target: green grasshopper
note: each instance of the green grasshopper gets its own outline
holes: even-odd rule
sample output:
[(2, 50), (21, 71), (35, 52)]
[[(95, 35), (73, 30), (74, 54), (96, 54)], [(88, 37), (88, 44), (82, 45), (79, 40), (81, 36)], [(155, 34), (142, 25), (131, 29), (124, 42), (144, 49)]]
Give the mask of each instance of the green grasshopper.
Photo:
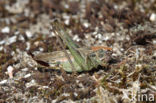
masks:
[[(76, 72), (89, 71), (93, 69), (93, 68), (97, 68), (99, 65), (106, 66), (107, 64), (105, 61), (106, 56), (107, 54), (107, 50), (111, 50), (111, 48), (108, 48), (100, 46), (96, 48), (97, 47), (91, 47), (79, 48), (79, 46), (75, 43), (74, 42), (70, 37), (68, 33), (62, 26), (57, 23), (55, 23), (53, 27), (54, 27), (54, 32), (57, 38), (60, 42), (64, 51), (58, 51), (47, 53), (41, 53), (37, 55), (34, 56), (34, 60), (36, 60), (38, 64), (38, 68), (39, 67), (50, 69), (55, 69), (59, 70), (61, 68), (67, 72)], [(64, 43), (69, 49), (70, 50), (65, 50), (65, 49), (63, 45)], [(61, 41), (62, 39), (63, 41), (63, 42)]]

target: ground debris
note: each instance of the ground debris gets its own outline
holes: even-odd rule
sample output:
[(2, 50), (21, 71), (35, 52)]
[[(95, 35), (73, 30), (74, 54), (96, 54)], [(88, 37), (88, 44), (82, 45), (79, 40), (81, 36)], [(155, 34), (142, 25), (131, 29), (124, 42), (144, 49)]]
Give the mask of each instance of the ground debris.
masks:
[[(151, 102), (155, 103), (156, 99), (156, 31), (155, 14), (156, 10), (155, 8), (156, 0), (122, 0), (118, 1), (114, 0), (109, 1), (107, 0), (32, 0), (0, 0), (0, 76), (0, 102), (5, 103), (20, 102), (47, 103), (60, 103), (58, 102), (67, 103), (71, 102), (84, 103), (137, 103), (144, 103)], [(34, 59), (33, 55), (41, 53), (58, 51), (61, 50), (59, 43), (53, 32), (48, 32), (52, 22), (57, 19), (66, 28), (70, 35), (76, 43), (83, 47), (97, 47), (104, 46), (112, 48), (111, 56), (107, 55), (106, 60), (108, 63), (106, 67), (101, 66), (93, 70), (85, 72), (73, 74), (74, 73), (68, 73), (62, 70), (52, 70), (40, 68), (37, 67), (37, 63)], [(47, 64), (42, 61), (37, 61), (48, 67), (49, 64)], [(9, 79), (8, 72), (12, 73)], [(12, 70), (8, 68), (13, 67), (13, 72)]]

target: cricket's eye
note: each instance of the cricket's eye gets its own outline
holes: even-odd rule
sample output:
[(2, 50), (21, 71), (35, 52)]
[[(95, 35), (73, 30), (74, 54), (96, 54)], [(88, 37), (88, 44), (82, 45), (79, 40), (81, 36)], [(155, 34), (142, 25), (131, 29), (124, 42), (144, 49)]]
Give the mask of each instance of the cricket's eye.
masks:
[(101, 53), (97, 56), (101, 58), (105, 56), (103, 55), (105, 54)]
[(90, 56), (91, 57), (96, 57), (96, 54), (95, 53), (91, 53)]
[(106, 52), (102, 50), (98, 52), (98, 57), (102, 58), (103, 56), (104, 58), (105, 53)]

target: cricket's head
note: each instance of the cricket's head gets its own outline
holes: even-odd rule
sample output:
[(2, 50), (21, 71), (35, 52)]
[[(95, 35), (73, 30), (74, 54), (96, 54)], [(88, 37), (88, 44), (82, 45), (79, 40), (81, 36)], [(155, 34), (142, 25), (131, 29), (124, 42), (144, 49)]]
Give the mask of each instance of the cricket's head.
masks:
[(108, 60), (109, 58), (110, 60), (110, 56), (112, 52), (108, 50), (100, 49), (98, 50), (93, 52), (89, 54), (89, 57), (94, 58), (98, 61), (103, 62), (107, 62)]

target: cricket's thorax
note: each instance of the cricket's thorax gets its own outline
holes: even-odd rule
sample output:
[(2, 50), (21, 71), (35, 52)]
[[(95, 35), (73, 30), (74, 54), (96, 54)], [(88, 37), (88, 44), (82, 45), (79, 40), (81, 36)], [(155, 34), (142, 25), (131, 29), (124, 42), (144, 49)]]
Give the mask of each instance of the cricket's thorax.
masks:
[[(63, 68), (64, 69), (69, 72), (71, 72), (72, 71), (71, 66), (68, 59), (63, 51), (56, 51), (54, 52), (46, 53), (42, 53), (35, 55), (34, 59), (37, 60), (38, 60), (48, 63), (50, 66), (50, 68), (57, 69)], [(107, 52), (106, 50), (102, 49), (95, 51), (92, 50), (88, 48), (78, 48), (78, 50), (83, 57), (86, 58), (86, 62), (87, 61), (87, 57), (89, 57), (97, 61), (98, 61), (99, 65), (104, 62), (102, 61), (105, 59)], [(67, 54), (68, 53), (70, 58), (72, 62), (75, 66), (76, 67), (76, 71), (82, 71), (78, 65), (75, 61), (69, 50), (67, 50)]]

